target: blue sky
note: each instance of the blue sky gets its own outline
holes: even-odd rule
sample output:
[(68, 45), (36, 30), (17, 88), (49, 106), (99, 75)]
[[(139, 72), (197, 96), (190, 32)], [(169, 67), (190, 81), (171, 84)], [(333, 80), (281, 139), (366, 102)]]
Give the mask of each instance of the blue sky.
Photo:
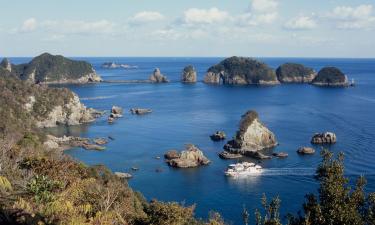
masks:
[(375, 57), (375, 0), (316, 0), (312, 1), (298, 0), (190, 0), (139, 0), (135, 1), (125, 0), (90, 1), (66, 0), (29, 0), (0, 0), (1, 9), (0, 20), (0, 56), (34, 56), (44, 52), (69, 56), (230, 56), (235, 55), (261, 57)]

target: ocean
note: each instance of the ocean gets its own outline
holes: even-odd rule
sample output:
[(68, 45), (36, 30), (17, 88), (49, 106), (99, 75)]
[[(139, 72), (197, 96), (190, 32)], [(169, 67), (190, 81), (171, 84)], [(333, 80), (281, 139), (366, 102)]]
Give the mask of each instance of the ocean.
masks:
[[(196, 204), (196, 216), (206, 218), (211, 210), (219, 212), (226, 220), (241, 225), (243, 205), (247, 207), (253, 223), (255, 209), (261, 207), (261, 198), (264, 192), (268, 198), (279, 196), (281, 200), (281, 212), (284, 217), (288, 212), (296, 214), (302, 207), (305, 194), (317, 192), (318, 185), (313, 176), (315, 169), (321, 160), (319, 153), (321, 147), (310, 145), (311, 136), (316, 132), (331, 131), (336, 133), (338, 141), (335, 145), (325, 146), (335, 153), (342, 151), (345, 155), (345, 172), (353, 181), (360, 175), (364, 175), (368, 180), (367, 191), (375, 191), (375, 120), (375, 59), (281, 58), (259, 58), (274, 69), (286, 62), (300, 63), (318, 70), (325, 66), (336, 66), (356, 82), (356, 86), (348, 88), (330, 88), (318, 87), (306, 84), (285, 84), (274, 86), (229, 86), (207, 85), (202, 82), (206, 69), (222, 60), (222, 58), (113, 58), (80, 58), (93, 64), (97, 72), (105, 80), (126, 80), (147, 79), (156, 66), (172, 81), (166, 84), (141, 84), (107, 83), (67, 86), (81, 97), (81, 100), (86, 106), (109, 111), (114, 104), (125, 108), (125, 116), (109, 126), (106, 115), (91, 124), (50, 130), (55, 133), (91, 137), (104, 137), (113, 136), (115, 140), (108, 142), (106, 150), (100, 152), (83, 150), (79, 148), (70, 150), (65, 153), (90, 165), (104, 164), (113, 171), (130, 172), (134, 177), (128, 181), (133, 190), (141, 191), (148, 200), (155, 198), (159, 200), (180, 202), (186, 205)], [(239, 179), (232, 179), (224, 176), (223, 172), (228, 165), (237, 160), (221, 160), (218, 155), (226, 141), (213, 143), (208, 136), (218, 130), (224, 130), (229, 138), (235, 135), (241, 116), (248, 110), (255, 110), (259, 113), (260, 119), (275, 134), (279, 144), (273, 151), (283, 151), (289, 154), (289, 158), (265, 160), (260, 163), (268, 172), (263, 175)], [(192, 169), (179, 169), (169, 168), (163, 160), (163, 154), (170, 149), (182, 150), (187, 143), (192, 143), (198, 146), (212, 162), (210, 165)], [(179, 82), (182, 69), (190, 64), (196, 68), (199, 81), (195, 84), (183, 84)], [(101, 69), (102, 62), (113, 62), (138, 66), (138, 69)], [(309, 156), (300, 156), (295, 151), (301, 146), (312, 146), (317, 150), (316, 154)], [(141, 116), (131, 115), (129, 109), (134, 107), (151, 108), (153, 113)], [(27, 62), (31, 58), (10, 58), (13, 63)], [(131, 167), (139, 167), (138, 171), (131, 171)]]

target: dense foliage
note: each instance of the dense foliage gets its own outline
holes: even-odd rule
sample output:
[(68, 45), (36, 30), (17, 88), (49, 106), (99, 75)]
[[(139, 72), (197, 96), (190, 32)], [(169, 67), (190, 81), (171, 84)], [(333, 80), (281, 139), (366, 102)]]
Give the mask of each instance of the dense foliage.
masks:
[(238, 76), (244, 79), (247, 83), (252, 84), (257, 84), (261, 81), (277, 81), (277, 79), (274, 71), (265, 64), (254, 59), (243, 57), (239, 57), (233, 56), (222, 61), (218, 64), (213, 66), (208, 69), (208, 72), (212, 72), (217, 74), (223, 72), (224, 72), (223, 82), (226, 83), (234, 78)]
[[(60, 55), (52, 55), (48, 53), (45, 53), (34, 58), (27, 64), (12, 65), (12, 69), (11, 74), (15, 76), (24, 80), (30, 79), (33, 75), (36, 83), (41, 82), (46, 82), (57, 81), (67, 79), (78, 79), (83, 76), (94, 72), (92, 66), (88, 62), (82, 61), (71, 60)], [(0, 71), (0, 75), (5, 74), (5, 71)]]
[[(349, 184), (349, 179), (344, 174), (344, 165), (343, 163), (344, 157), (341, 152), (337, 158), (333, 158), (333, 153), (324, 149), (321, 153), (323, 159), (316, 172), (316, 179), (319, 183), (318, 196), (311, 194), (306, 195), (306, 201), (303, 205), (303, 213), (296, 217), (289, 215), (288, 220), (289, 225), (375, 225), (375, 193), (366, 194), (364, 190), (367, 182), (363, 176), (359, 177), (353, 188)], [(278, 198), (273, 199), (269, 205), (264, 198), (262, 202), (264, 207), (264, 216), (257, 210), (256, 215), (257, 225), (279, 225), (281, 220), (279, 215), (280, 201)]]
[(323, 67), (318, 73), (318, 74), (313, 81), (313, 83), (329, 83), (327, 84), (333, 83), (331, 84), (338, 83), (342, 83), (346, 81), (346, 77), (344, 73), (341, 72), (338, 68), (334, 67)]
[(277, 68), (276, 72), (277, 78), (278, 76), (279, 81), (283, 81), (284, 79), (293, 78), (300, 78), (307, 77), (314, 73), (314, 70), (305, 66), (301, 64), (291, 63), (285, 63)]

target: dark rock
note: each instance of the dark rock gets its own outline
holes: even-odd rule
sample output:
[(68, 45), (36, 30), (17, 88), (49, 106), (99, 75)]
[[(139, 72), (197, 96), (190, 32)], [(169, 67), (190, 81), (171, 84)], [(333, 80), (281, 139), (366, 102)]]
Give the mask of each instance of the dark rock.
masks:
[(274, 71), (265, 64), (258, 61), (254, 59), (243, 57), (238, 57), (234, 56), (226, 59), (220, 62), (220, 63), (209, 68), (205, 77), (204, 80), (205, 83), (221, 84), (233, 84), (237, 85), (252, 84), (261, 84), (270, 85), (279, 84), (279, 82)]
[(316, 76), (317, 75), (315, 71), (311, 68), (306, 67), (301, 64), (289, 63), (285, 63), (277, 68), (276, 73), (278, 80), (283, 83), (310, 83)]
[(337, 68), (335, 67), (324, 67), (319, 71), (317, 76), (316, 76), (312, 82), (312, 84), (320, 86), (328, 86), (341, 87), (345, 87), (349, 85), (347, 76)]
[(180, 156), (180, 154), (176, 151), (178, 150), (169, 150), (168, 152), (164, 154), (164, 158), (168, 160), (175, 159), (179, 158)]
[(335, 134), (331, 132), (327, 132), (323, 133), (318, 133), (314, 134), (314, 135), (311, 140), (311, 143), (316, 144), (332, 144), (336, 143), (337, 139)]
[(226, 133), (225, 135), (224, 131), (217, 131), (212, 135), (209, 137), (214, 141), (220, 141), (225, 139), (226, 137)]

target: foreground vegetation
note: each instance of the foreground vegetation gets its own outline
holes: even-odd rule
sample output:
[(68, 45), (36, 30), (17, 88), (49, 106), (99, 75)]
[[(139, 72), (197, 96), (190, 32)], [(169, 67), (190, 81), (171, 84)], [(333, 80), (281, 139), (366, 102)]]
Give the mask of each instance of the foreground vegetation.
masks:
[[(162, 202), (155, 200), (149, 202), (139, 193), (132, 190), (125, 181), (115, 176), (105, 166), (97, 166), (89, 167), (59, 152), (47, 150), (43, 145), (45, 135), (40, 130), (36, 130), (33, 125), (38, 116), (49, 110), (51, 104), (69, 97), (71, 93), (68, 89), (59, 90), (27, 84), (17, 79), (0, 77), (0, 209), (0, 224), (126, 224), (143, 225), (147, 224), (162, 225), (221, 225), (225, 224), (219, 214), (211, 213), (208, 221), (202, 221), (194, 217), (194, 206), (186, 206), (173, 202)], [(324, 150), (322, 154), (323, 159), (316, 172), (316, 178), (320, 185), (318, 195), (312, 194), (306, 195), (306, 200), (302, 207), (302, 211), (296, 215), (289, 214), (286, 219), (282, 218), (279, 212), (282, 200), (275, 198), (268, 202), (265, 195), (262, 200), (263, 210), (255, 211), (255, 225), (281, 225), (284, 220), (291, 225), (375, 225), (375, 193), (365, 194), (366, 179), (360, 176), (353, 188), (349, 183), (349, 179), (344, 176), (343, 154), (334, 159), (332, 152)], [(43, 107), (37, 106), (31, 111), (23, 110), (30, 93), (39, 98), (44, 98), (45, 110), (40, 111)], [(249, 219), (251, 214), (244, 208), (242, 213), (244, 224), (253, 224)]]
[(89, 167), (59, 152), (47, 150), (43, 145), (45, 135), (40, 131), (34, 128), (35, 117), (41, 113), (39, 106), (29, 112), (23, 108), (30, 94), (47, 98), (43, 102), (48, 106), (48, 102), (55, 103), (64, 92), (69, 96), (70, 91), (63, 89), (51, 89), (27, 84), (17, 79), (0, 77), (0, 91), (1, 95), (0, 102), (0, 157), (0, 224), (141, 224), (173, 224), (177, 225), (184, 224), (223, 224), (219, 215), (214, 213), (208, 221), (202, 221), (194, 218), (194, 206), (185, 206), (173, 202), (167, 203), (156, 201), (147, 202), (142, 195), (129, 188), (125, 181), (112, 174), (109, 170), (102, 166)]

